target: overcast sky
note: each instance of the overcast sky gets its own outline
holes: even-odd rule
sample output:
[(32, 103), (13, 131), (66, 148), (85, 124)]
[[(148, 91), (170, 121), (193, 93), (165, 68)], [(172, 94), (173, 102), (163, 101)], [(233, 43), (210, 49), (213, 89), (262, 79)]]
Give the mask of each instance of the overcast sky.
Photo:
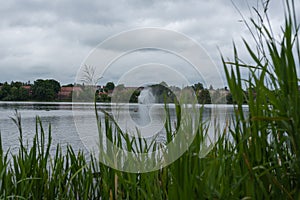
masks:
[[(232, 40), (241, 46), (241, 37), (248, 37), (249, 35), (245, 26), (240, 22), (241, 17), (230, 0), (171, 0), (167, 1), (157, 0), (147, 0), (142, 1), (134, 0), (108, 1), (82, 1), (60, 0), (47, 1), (35, 0), (9, 0), (1, 2), (0, 13), (0, 82), (16, 80), (23, 81), (33, 81), (39, 78), (53, 78), (64, 84), (75, 82), (77, 72), (98, 44), (116, 34), (133, 29), (148, 27), (162, 28), (179, 32), (196, 41), (202, 46), (218, 68), (223, 73), (223, 67), (220, 61), (219, 48), (226, 58), (232, 56)], [(283, 16), (281, 11), (282, 1), (271, 1), (270, 10), (271, 23), (279, 30), (279, 26), (282, 22)], [(102, 82), (109, 80), (118, 82), (120, 78), (117, 72), (125, 74), (127, 70), (115, 70), (106, 74)], [(235, 3), (246, 17), (250, 15), (246, 0), (236, 0)], [(221, 87), (217, 80), (207, 79), (207, 85), (216, 83), (216, 87)], [(256, 6), (256, 0), (247, 0), (250, 6)], [(184, 70), (184, 66), (178, 66), (177, 71)], [(165, 59), (170, 58), (173, 64), (175, 59), (167, 55)], [(190, 82), (197, 82), (196, 78), (191, 78)], [(145, 56), (155, 55), (151, 52)], [(145, 59), (146, 64), (152, 61)], [(126, 58), (122, 64), (126, 65)], [(244, 51), (240, 50), (243, 57)], [(153, 69), (160, 68), (156, 65)]]

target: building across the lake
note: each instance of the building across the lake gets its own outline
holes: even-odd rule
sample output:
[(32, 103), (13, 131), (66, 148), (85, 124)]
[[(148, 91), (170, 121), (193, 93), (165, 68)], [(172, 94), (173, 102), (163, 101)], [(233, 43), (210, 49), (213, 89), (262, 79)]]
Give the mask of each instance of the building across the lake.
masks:
[(58, 94), (58, 99), (61, 100), (66, 100), (71, 99), (74, 92), (78, 94), (77, 95), (82, 91), (82, 88), (79, 86), (62, 86)]

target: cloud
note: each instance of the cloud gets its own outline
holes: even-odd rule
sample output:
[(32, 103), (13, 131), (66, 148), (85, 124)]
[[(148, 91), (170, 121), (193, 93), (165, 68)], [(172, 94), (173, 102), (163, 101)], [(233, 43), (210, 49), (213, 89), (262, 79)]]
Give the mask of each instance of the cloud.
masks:
[[(216, 0), (207, 1), (187, 0), (176, 1), (172, 0), (164, 1), (155, 0), (147, 1), (132, 0), (116, 1), (82, 1), (60, 0), (49, 1), (33, 0), (13, 0), (2, 2), (0, 10), (0, 82), (15, 80), (27, 81), (39, 78), (54, 78), (63, 83), (70, 83), (75, 81), (77, 71), (94, 48), (106, 39), (121, 32), (143, 27), (153, 27), (164, 28), (180, 32), (193, 39), (203, 47), (216, 65), (222, 70), (218, 48), (220, 48), (225, 57), (232, 56), (232, 40), (236, 42), (241, 52), (241, 56), (247, 58), (246, 52), (242, 50), (241, 37), (250, 37), (246, 27), (239, 21), (241, 17), (230, 1)], [(276, 28), (276, 34), (279, 34), (283, 17), (281, 5), (271, 2), (270, 9), (270, 16), (272, 23)], [(236, 5), (247, 18), (251, 15), (248, 7), (255, 6), (245, 1), (234, 1)], [(122, 43), (122, 45), (130, 45), (136, 41), (152, 37), (150, 34), (140, 38), (132, 37)], [(114, 49), (123, 49), (120, 43), (116, 41)], [(120, 76), (111, 72), (109, 76), (113, 79)], [(216, 86), (221, 88), (221, 83)], [(299, 4), (296, 10), (300, 10)], [(212, 84), (217, 81), (211, 80)]]

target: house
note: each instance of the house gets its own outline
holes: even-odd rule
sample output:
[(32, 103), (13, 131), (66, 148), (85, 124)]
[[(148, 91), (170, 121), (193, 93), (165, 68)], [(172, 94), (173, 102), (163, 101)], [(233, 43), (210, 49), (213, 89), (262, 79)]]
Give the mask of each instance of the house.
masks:
[(82, 88), (78, 86), (62, 86), (58, 94), (58, 99), (61, 100), (65, 100), (70, 99), (72, 98), (72, 94), (75, 93), (78, 95), (82, 90)]

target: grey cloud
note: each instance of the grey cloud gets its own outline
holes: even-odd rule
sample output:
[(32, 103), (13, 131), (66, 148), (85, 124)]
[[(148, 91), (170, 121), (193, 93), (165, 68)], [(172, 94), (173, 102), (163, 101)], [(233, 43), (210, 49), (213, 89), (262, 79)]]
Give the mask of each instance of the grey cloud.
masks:
[[(204, 47), (213, 60), (222, 72), (222, 66), (220, 62), (220, 57), (217, 47), (221, 49), (222, 53), (227, 57), (232, 55), (232, 43), (234, 39), (241, 50), (241, 55), (247, 59), (247, 55), (241, 47), (241, 36), (249, 38), (249, 33), (243, 24), (239, 22), (241, 18), (229, 0), (225, 1), (221, 0), (200, 1), (196, 0), (173, 0), (161, 1), (157, 0), (145, 1), (134, 0), (114, 1), (82, 1), (60, 0), (49, 1), (33, 0), (12, 0), (2, 2), (0, 9), (0, 82), (14, 80), (32, 80), (48, 75), (64, 83), (72, 82), (78, 69), (92, 50), (101, 42), (111, 36), (127, 30), (144, 27), (152, 27), (165, 28), (183, 33), (195, 40)], [(283, 19), (281, 4), (271, 1), (270, 8), (270, 17), (274, 26), (279, 26)], [(234, 2), (246, 17), (251, 16), (248, 9), (257, 1), (234, 0)], [(113, 48), (119, 50), (139, 40), (144, 40), (146, 36), (142, 38), (132, 37), (121, 43), (116, 41)], [(113, 73), (109, 73), (112, 79), (118, 77)], [(41, 67), (43, 71), (39, 71), (35, 66)], [(159, 41), (164, 44), (164, 38)], [(299, 3), (296, 10), (300, 10)], [(280, 32), (279, 27), (276, 32)]]

